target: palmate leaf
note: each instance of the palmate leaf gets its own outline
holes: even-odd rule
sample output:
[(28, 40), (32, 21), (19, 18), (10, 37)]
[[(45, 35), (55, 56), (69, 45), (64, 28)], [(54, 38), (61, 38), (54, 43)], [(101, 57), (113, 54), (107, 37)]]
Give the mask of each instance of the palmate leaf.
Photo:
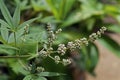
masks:
[(15, 27), (17, 27), (19, 25), (20, 21), (20, 6), (19, 3), (15, 10), (12, 21), (13, 21)]
[(12, 18), (8, 10), (3, 1), (4, 0), (0, 0), (0, 8), (3, 15), (8, 24), (12, 27), (13, 27)]
[[(21, 37), (24, 33), (24, 27), (22, 28), (18, 30), (17, 29), (16, 36), (17, 34), (16, 39), (18, 43), (21, 39)], [(12, 33), (9, 35), (8, 42), (9, 43), (13, 43), (14, 41), (14, 33)]]

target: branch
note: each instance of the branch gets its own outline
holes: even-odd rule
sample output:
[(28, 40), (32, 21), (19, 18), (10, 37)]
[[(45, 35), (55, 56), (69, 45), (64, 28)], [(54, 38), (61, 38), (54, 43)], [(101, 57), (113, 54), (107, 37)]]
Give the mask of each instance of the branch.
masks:
[(29, 55), (23, 55), (21, 56), (0, 56), (0, 60), (2, 58), (27, 58), (31, 56)]

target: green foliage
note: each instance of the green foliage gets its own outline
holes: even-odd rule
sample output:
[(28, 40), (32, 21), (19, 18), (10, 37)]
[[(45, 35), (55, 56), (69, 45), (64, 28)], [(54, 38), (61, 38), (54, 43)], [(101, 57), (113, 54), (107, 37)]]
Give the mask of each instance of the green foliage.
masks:
[[(104, 37), (103, 35), (103, 39), (100, 39), (100, 42), (107, 48), (119, 57), (120, 57), (120, 46), (116, 41), (105, 35)], [(113, 43), (114, 43), (114, 44), (113, 45)]]
[[(18, 5), (13, 13), (12, 10), (15, 8), (11, 7), (10, 7), (12, 13), (11, 15), (4, 3), (3, 0), (0, 0), (0, 9), (4, 19), (2, 19), (1, 14), (0, 17), (1, 17), (0, 22), (0, 57), (3, 55), (2, 57), (6, 58), (6, 60), (0, 59), (0, 62), (7, 63), (8, 63), (8, 67), (6, 68), (11, 67), (13, 72), (17, 75), (21, 75), (26, 77), (22, 80), (47, 80), (48, 77), (51, 77), (48, 79), (57, 80), (68, 80), (72, 79), (70, 75), (59, 74), (62, 73), (68, 74), (65, 68), (58, 64), (56, 65), (50, 60), (48, 58), (44, 58), (40, 56), (38, 57), (37, 53), (41, 53), (40, 50), (43, 45), (45, 49), (48, 48), (48, 39), (47, 41), (48, 36), (47, 33), (43, 27), (44, 25), (45, 24), (49, 22), (54, 24), (56, 26), (52, 26), (53, 32), (53, 34), (55, 34), (54, 30), (58, 28), (64, 28), (62, 33), (61, 34), (57, 34), (58, 38), (54, 43), (52, 47), (54, 48), (52, 49), (57, 49), (57, 44), (63, 43), (67, 44), (67, 42), (71, 40), (73, 41), (78, 38), (84, 37), (82, 36), (88, 37), (88, 33), (89, 34), (99, 28), (95, 26), (103, 26), (103, 25), (108, 27), (108, 32), (104, 34), (108, 34), (111, 32), (115, 33), (119, 33), (120, 31), (119, 27), (120, 25), (120, 18), (119, 13), (120, 15), (119, 7), (120, 9), (119, 3), (120, 5), (119, 1), (114, 5), (102, 3), (102, 1), (92, 0), (12, 0), (5, 4), (10, 5)], [(76, 51), (80, 53), (79, 56), (81, 56), (78, 60), (74, 60), (74, 61), (80, 68), (80, 70), (87, 71), (94, 75), (95, 75), (94, 70), (98, 62), (99, 57), (99, 53), (97, 48), (95, 44), (91, 43), (90, 43), (88, 47), (84, 47), (80, 50)], [(102, 44), (118, 56), (120, 56), (120, 45), (115, 41), (107, 35), (104, 35), (102, 39), (99, 40)], [(38, 74), (36, 68), (40, 66), (44, 66), (47, 71), (52, 71), (50, 72), (44, 72), (40, 71)], [(0, 80), (9, 80), (9, 79), (8, 75), (3, 75), (3, 77), (0, 76)], [(67, 55), (62, 56), (64, 57), (69, 57), (67, 56), (72, 54), (68, 52), (67, 51)], [(37, 22), (35, 23), (30, 26), (28, 25), (30, 24), (35, 21)], [(55, 54), (52, 54), (52, 56), (56, 56), (56, 52)], [(33, 66), (33, 62), (37, 63)], [(109, 18), (113, 20), (112, 21), (108, 20)], [(20, 14), (21, 11), (24, 14)], [(37, 16), (37, 18), (33, 18), (33, 17)], [(108, 22), (105, 22), (107, 18)], [(52, 58), (54, 62), (54, 57), (52, 57)], [(9, 75), (12, 76), (11, 72)], [(59, 77), (54, 77), (54, 76), (58, 76)], [(10, 58), (13, 57), (13, 59)], [(25, 20), (28, 19), (27, 21)], [(43, 25), (38, 25), (41, 24)]]
[(81, 52), (82, 52), (82, 59), (80, 59), (80, 64), (78, 65), (82, 68), (81, 69), (85, 70), (89, 70), (87, 71), (89, 72), (93, 75), (95, 75), (94, 70), (96, 65), (97, 65), (99, 58), (98, 50), (96, 46), (93, 44), (89, 44), (91, 45), (86, 48), (83, 48)]
[(37, 77), (32, 75), (28, 75), (22, 80), (48, 80), (46, 78), (42, 77)]

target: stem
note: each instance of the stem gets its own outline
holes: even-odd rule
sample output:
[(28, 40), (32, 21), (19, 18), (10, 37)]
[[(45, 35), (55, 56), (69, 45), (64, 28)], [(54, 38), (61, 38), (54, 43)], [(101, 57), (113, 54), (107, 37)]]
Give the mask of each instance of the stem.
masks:
[(0, 56), (0, 60), (2, 58), (27, 58), (31, 56), (29, 55), (23, 55), (21, 56)]
[[(55, 59), (50, 55), (48, 55), (48, 57), (55, 61)], [(59, 61), (59, 63), (64, 63), (61, 61)]]
[(55, 60), (52, 56), (48, 55), (48, 57), (54, 60)]
[(15, 46), (16, 48), (16, 33), (14, 31), (14, 36)]

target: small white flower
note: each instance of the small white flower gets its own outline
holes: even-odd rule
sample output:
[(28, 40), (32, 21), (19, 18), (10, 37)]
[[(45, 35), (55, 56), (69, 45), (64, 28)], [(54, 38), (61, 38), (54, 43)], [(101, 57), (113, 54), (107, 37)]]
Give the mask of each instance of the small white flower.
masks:
[(58, 64), (60, 61), (60, 57), (59, 56), (55, 56), (54, 58), (56, 63)]
[(69, 59), (63, 59), (62, 61), (64, 66), (71, 64), (71, 60)]

